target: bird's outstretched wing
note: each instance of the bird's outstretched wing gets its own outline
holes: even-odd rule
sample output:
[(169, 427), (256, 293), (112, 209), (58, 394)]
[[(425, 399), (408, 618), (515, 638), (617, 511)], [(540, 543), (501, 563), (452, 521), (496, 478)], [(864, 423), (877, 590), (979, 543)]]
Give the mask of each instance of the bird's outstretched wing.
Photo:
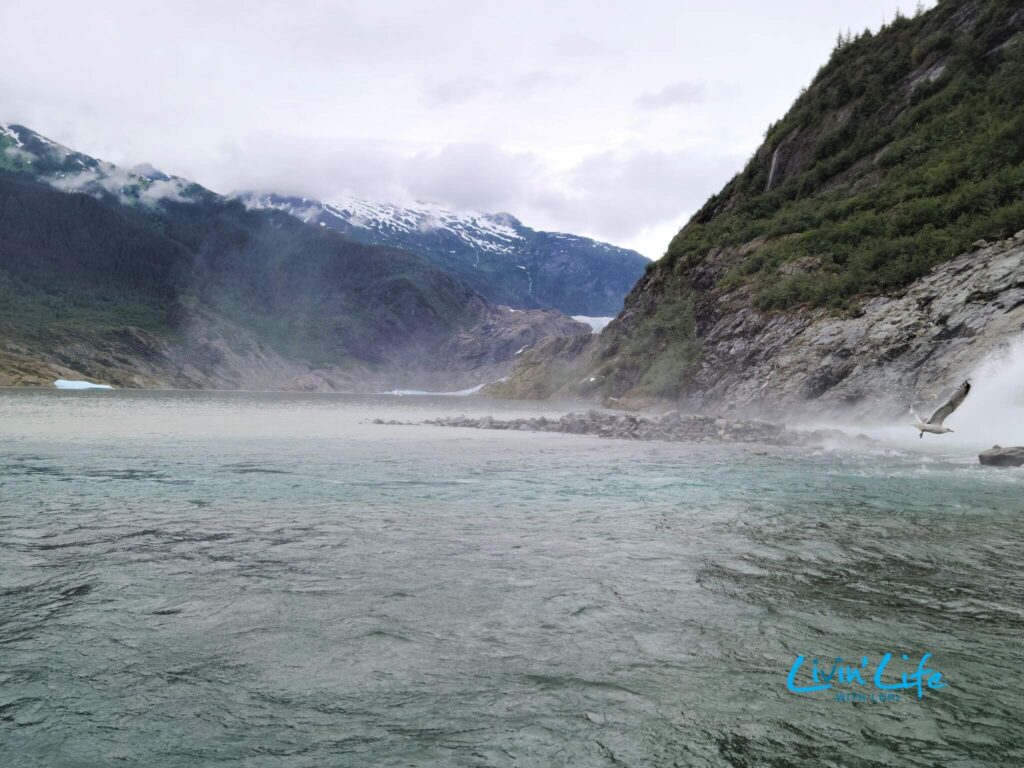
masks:
[(936, 410), (930, 418), (927, 423), (938, 426), (942, 426), (944, 420), (958, 408), (967, 396), (971, 388), (970, 381), (964, 381), (954, 392), (946, 403)]

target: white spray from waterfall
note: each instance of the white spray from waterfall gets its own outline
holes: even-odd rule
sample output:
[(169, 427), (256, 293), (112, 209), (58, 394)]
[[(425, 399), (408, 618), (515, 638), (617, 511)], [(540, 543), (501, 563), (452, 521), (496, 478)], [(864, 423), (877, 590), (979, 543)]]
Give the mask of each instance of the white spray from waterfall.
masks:
[(949, 420), (949, 424), (955, 431), (953, 436), (975, 445), (990, 447), (994, 444), (1005, 446), (1024, 445), (1024, 337), (1008, 348), (994, 352), (983, 360), (971, 374), (972, 390), (966, 401)]
[[(969, 374), (973, 387), (964, 403), (946, 420), (945, 425), (954, 430), (951, 434), (936, 435), (926, 434), (921, 439), (913, 424), (913, 417), (908, 411), (904, 418), (886, 426), (856, 426), (845, 424), (838, 425), (846, 431), (861, 431), (884, 444), (915, 452), (971, 455), (997, 444), (1004, 447), (1024, 445), (1024, 335), (1013, 343), (986, 356)], [(917, 410), (925, 419), (941, 405), (957, 382), (950, 382), (950, 388), (934, 401), (915, 403)]]

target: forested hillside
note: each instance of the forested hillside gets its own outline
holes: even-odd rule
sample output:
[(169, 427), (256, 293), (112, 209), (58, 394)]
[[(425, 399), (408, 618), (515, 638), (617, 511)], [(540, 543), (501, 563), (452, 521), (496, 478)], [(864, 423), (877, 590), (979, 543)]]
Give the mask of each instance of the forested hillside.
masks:
[(858, 297), (899, 290), (934, 267), (970, 249), (976, 240), (1006, 238), (1024, 226), (1024, 7), (1005, 0), (945, 0), (934, 10), (913, 18), (899, 17), (879, 32), (841, 37), (831, 58), (782, 119), (767, 129), (766, 139), (741, 173), (710, 199), (672, 241), (664, 258), (652, 267), (627, 300), (626, 308), (604, 335), (598, 358), (604, 362), (607, 391), (672, 397), (684, 391), (701, 358), (701, 339), (728, 309), (746, 305), (764, 311), (826, 306), (840, 311), (854, 308)]
[[(1013, 236), (1024, 227), (1024, 5), (1006, 0), (945, 0), (932, 10), (912, 17), (899, 16), (878, 32), (841, 33), (831, 57), (781, 120), (767, 128), (764, 141), (743, 169), (696, 213), (632, 291), (621, 314), (573, 366), (591, 371), (584, 386), (541, 375), (560, 389), (596, 391), (608, 397), (692, 399), (713, 403), (735, 397), (766, 404), (823, 398), (852, 402), (880, 396), (902, 397), (929, 383), (919, 377), (945, 378), (1013, 329), (984, 320), (992, 313), (1016, 311), (1014, 271), (990, 270), (954, 304), (1006, 301), (1008, 306), (979, 308), (977, 316), (958, 324), (952, 311), (934, 312), (947, 297), (928, 292), (915, 314), (896, 321), (891, 310), (875, 311), (901, 297), (934, 269), (964, 254), (970, 268), (988, 269), (986, 260), (1017, 252), (1011, 243), (986, 251), (986, 244)], [(921, 368), (928, 358), (904, 360), (916, 342), (936, 327), (949, 339), (972, 347), (971, 355), (947, 357), (947, 368)], [(875, 370), (876, 385), (860, 377), (881, 353), (906, 369), (895, 382)], [(887, 343), (860, 348), (856, 340), (873, 336)], [(828, 333), (848, 327), (846, 344)], [(982, 343), (983, 330), (996, 328), (1001, 332)], [(532, 371), (558, 368), (556, 361)]]

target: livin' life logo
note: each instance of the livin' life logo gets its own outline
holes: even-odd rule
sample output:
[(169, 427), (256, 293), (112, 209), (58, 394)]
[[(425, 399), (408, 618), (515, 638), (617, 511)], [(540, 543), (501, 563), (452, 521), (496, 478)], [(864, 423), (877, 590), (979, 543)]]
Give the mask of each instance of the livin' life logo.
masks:
[[(871, 702), (887, 703), (900, 701), (899, 691), (915, 691), (918, 699), (923, 698), (926, 690), (938, 690), (947, 686), (942, 677), (942, 673), (927, 666), (931, 653), (925, 651), (913, 672), (905, 672), (897, 679), (894, 673), (886, 673), (894, 654), (886, 652), (872, 668), (869, 656), (863, 655), (859, 665), (844, 663), (842, 657), (836, 657), (832, 664), (822, 663), (816, 658), (807, 666), (805, 656), (798, 655), (790, 668), (786, 683), (787, 691), (802, 695), (834, 690), (836, 701)], [(902, 661), (909, 662), (911, 658), (906, 654), (901, 654)], [(840, 690), (840, 686), (851, 690)]]

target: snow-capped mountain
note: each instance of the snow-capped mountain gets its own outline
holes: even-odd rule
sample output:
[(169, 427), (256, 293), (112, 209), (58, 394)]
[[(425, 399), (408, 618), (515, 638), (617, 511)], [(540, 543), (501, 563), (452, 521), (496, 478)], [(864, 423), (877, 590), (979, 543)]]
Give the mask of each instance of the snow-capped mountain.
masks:
[[(568, 315), (598, 317), (614, 316), (649, 262), (636, 252), (575, 235), (536, 231), (507, 213), (457, 212), (432, 203), (401, 206), (350, 199), (328, 202), (271, 194), (242, 193), (235, 196), (251, 209), (276, 209), (308, 223), (340, 232), (352, 240), (366, 244), (396, 247), (418, 255), (465, 283), (493, 303), (516, 308), (555, 308)], [(166, 203), (214, 202), (220, 196), (186, 179), (162, 173), (149, 165), (139, 165), (129, 170), (70, 149), (20, 125), (0, 124), (0, 169), (25, 172), (63, 192), (79, 192), (99, 198), (110, 197), (128, 206), (155, 209)]]
[(110, 195), (126, 204), (151, 207), (162, 201), (193, 202), (213, 196), (210, 191), (186, 179), (167, 175), (146, 164), (127, 170), (109, 162), (74, 151), (23, 126), (0, 124), (0, 169), (28, 172), (61, 191), (89, 194), (95, 197)]
[(551, 307), (571, 315), (605, 316), (617, 314), (624, 297), (643, 272), (648, 261), (636, 252), (575, 235), (537, 231), (526, 226), (508, 213), (489, 214), (456, 211), (430, 203), (401, 206), (352, 198), (330, 202), (271, 194), (241, 193), (236, 195), (247, 207), (283, 210), (302, 220), (335, 230), (364, 243), (398, 247), (421, 255), (439, 267), (467, 283), (492, 302), (520, 308)]

